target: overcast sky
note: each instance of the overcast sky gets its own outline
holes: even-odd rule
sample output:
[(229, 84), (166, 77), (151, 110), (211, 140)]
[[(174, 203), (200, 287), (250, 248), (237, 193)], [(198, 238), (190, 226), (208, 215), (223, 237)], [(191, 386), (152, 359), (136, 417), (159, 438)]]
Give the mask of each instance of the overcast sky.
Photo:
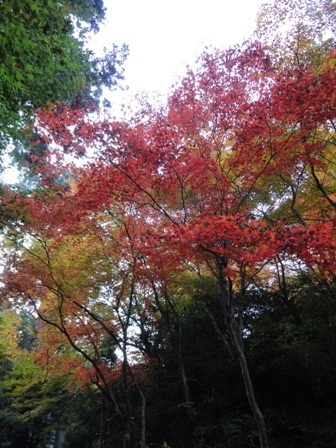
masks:
[(112, 43), (120, 44), (125, 43), (129, 45), (130, 53), (125, 65), (125, 76), (129, 91), (125, 99), (121, 94), (117, 94), (118, 101), (125, 101), (137, 91), (142, 90), (149, 92), (159, 91), (165, 94), (177, 76), (183, 75), (187, 64), (192, 64), (205, 47), (211, 45), (218, 47), (227, 48), (234, 45), (250, 35), (255, 28), (255, 24), (257, 12), (264, 0), (109, 0), (104, 0), (107, 7), (107, 24), (95, 38), (94, 43), (94, 49), (104, 46), (108, 47)]

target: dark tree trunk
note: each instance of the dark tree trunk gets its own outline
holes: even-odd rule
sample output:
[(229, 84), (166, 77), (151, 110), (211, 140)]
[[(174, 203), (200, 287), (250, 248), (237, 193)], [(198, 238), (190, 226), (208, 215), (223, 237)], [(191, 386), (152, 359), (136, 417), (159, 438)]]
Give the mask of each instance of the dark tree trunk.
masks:
[(246, 391), (247, 398), (251, 409), (258, 427), (259, 439), (261, 448), (269, 448), (269, 441), (264, 417), (260, 409), (255, 396), (254, 387), (251, 379), (249, 367), (246, 358), (244, 348), (242, 342), (241, 326), (236, 321), (234, 314), (233, 292), (231, 286), (230, 280), (226, 276), (223, 271), (223, 270), (228, 264), (220, 258), (216, 258), (218, 270), (218, 276), (219, 298), (225, 319), (226, 327), (234, 350), (238, 358)]

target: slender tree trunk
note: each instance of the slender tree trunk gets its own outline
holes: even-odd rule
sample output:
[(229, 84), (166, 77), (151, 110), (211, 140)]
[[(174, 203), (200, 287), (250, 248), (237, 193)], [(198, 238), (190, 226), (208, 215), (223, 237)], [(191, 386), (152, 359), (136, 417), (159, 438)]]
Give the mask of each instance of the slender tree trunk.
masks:
[(64, 430), (60, 428), (58, 428), (56, 434), (55, 447), (58, 448), (63, 448), (64, 444)]
[(192, 399), (191, 394), (189, 387), (186, 373), (185, 368), (182, 352), (182, 327), (179, 321), (177, 354), (179, 369), (182, 381), (183, 388), (184, 402), (184, 406), (186, 410), (188, 418), (190, 422), (194, 427), (195, 424), (195, 418), (196, 416), (194, 406)]
[(259, 439), (261, 448), (270, 448), (267, 431), (264, 417), (260, 409), (255, 396), (254, 387), (251, 379), (249, 367), (246, 358), (244, 349), (242, 343), (242, 336), (240, 333), (240, 327), (237, 323), (234, 316), (233, 293), (231, 286), (223, 271), (226, 266), (226, 263), (217, 258), (218, 274), (219, 298), (225, 319), (227, 329), (234, 349), (238, 357), (246, 392), (247, 398), (251, 409), (258, 427)]
[[(140, 448), (145, 448), (146, 446), (146, 398), (136, 378), (133, 373), (131, 366), (130, 366), (127, 361), (127, 366), (129, 373), (138, 392), (141, 400), (140, 410), (141, 426), (141, 431)], [(134, 440), (136, 440), (136, 436), (134, 436)]]
[(195, 412), (188, 383), (182, 352), (182, 325), (178, 313), (172, 300), (171, 300), (167, 291), (163, 289), (163, 296), (165, 299), (165, 307), (163, 307), (159, 299), (159, 296), (154, 283), (153, 288), (156, 305), (164, 318), (168, 328), (172, 346), (176, 356), (181, 377), (183, 389), (184, 405), (186, 409), (189, 420), (193, 425), (195, 422)]
[(127, 421), (125, 422), (124, 431), (124, 435), (123, 448), (133, 448), (131, 442), (131, 426), (129, 421)]
[(127, 372), (129, 369), (127, 358), (126, 342), (123, 348), (123, 358), (124, 356), (122, 371), (123, 369), (123, 375), (124, 391), (126, 412), (125, 413), (125, 431), (124, 444), (125, 448), (135, 448), (136, 444), (136, 437), (133, 418), (131, 401), (129, 394), (129, 388), (127, 378)]
[(145, 397), (143, 393), (140, 389), (138, 389), (141, 397), (141, 435), (140, 448), (145, 448), (146, 446), (146, 401)]
[(104, 448), (105, 443), (104, 442), (104, 436), (105, 418), (105, 405), (104, 396), (102, 399), (101, 407), (100, 422), (99, 441), (99, 448)]
[(269, 444), (266, 426), (265, 422), (264, 417), (260, 409), (255, 396), (253, 384), (250, 375), (249, 369), (244, 351), (241, 346), (239, 339), (239, 336), (234, 328), (233, 324), (232, 322), (228, 324), (228, 331), (230, 335), (234, 348), (238, 356), (244, 382), (246, 392), (249, 404), (252, 411), (254, 415), (258, 428), (260, 444), (260, 448), (269, 448)]
[(178, 360), (179, 368), (182, 380), (184, 396), (185, 403), (187, 407), (192, 405), (192, 403), (190, 391), (187, 380), (182, 354), (182, 330), (180, 322), (179, 321), (178, 338), (177, 356)]

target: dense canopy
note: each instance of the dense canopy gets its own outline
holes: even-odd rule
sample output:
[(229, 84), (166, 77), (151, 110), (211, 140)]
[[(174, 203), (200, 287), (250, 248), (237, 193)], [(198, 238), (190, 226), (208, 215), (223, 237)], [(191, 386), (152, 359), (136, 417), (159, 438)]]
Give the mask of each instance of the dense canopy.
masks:
[(44, 145), (43, 153), (31, 151), (30, 158), (39, 179), (39, 187), (26, 191), (8, 188), (3, 192), (2, 207), (10, 217), (3, 225), (4, 259), (1, 290), (4, 311), (0, 320), (0, 332), (6, 342), (0, 346), (0, 374), (3, 382), (0, 421), (6, 437), (19, 445), (29, 433), (29, 446), (63, 443), (65, 447), (99, 446), (195, 448), (216, 447), (330, 447), (334, 440), (336, 328), (335, 289), (336, 255), (336, 177), (335, 164), (336, 101), (335, 50), (324, 48), (317, 58), (280, 61), (274, 51), (258, 42), (248, 42), (237, 48), (204, 53), (170, 94), (166, 105), (156, 109), (148, 103), (129, 120), (99, 119), (88, 108), (61, 103), (36, 111), (35, 129), (39, 139), (31, 144)]

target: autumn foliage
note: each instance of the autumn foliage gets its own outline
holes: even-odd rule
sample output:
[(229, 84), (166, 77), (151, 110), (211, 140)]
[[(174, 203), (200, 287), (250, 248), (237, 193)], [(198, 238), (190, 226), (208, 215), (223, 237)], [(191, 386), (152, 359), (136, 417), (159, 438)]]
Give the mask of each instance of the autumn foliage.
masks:
[[(141, 389), (127, 357), (131, 328), (144, 323), (144, 312), (153, 331), (159, 323), (152, 306), (157, 293), (173, 295), (188, 270), (196, 277), (212, 277), (216, 279), (225, 320), (234, 350), (238, 350), (242, 336), (234, 325), (237, 307), (248, 307), (243, 297), (255, 286), (268, 290), (277, 280), (277, 269), (280, 265), (289, 278), (295, 272), (310, 272), (329, 284), (334, 283), (336, 266), (335, 211), (336, 206), (335, 153), (336, 86), (334, 53), (320, 66), (297, 66), (282, 72), (273, 67), (266, 50), (256, 44), (246, 48), (202, 55), (195, 70), (190, 69), (161, 110), (143, 109), (129, 122), (97, 121), (80, 111), (57, 106), (52, 110), (40, 111), (36, 126), (42, 139), (50, 148), (39, 161), (40, 175), (44, 190), (17, 198), (20, 219), (14, 228), (26, 237), (18, 242), (23, 250), (19, 252), (8, 250), (8, 263), (4, 274), (6, 293), (35, 307), (41, 318), (63, 334), (64, 339), (82, 355), (87, 366), (81, 366), (77, 374), (82, 380), (97, 375), (96, 384), (109, 394), (120, 415), (126, 415), (112, 389), (117, 365), (104, 352), (104, 338), (109, 337), (122, 353), (127, 381)], [(139, 346), (132, 356), (145, 366), (144, 347)], [(15, 204), (10, 197), (7, 204)]]

